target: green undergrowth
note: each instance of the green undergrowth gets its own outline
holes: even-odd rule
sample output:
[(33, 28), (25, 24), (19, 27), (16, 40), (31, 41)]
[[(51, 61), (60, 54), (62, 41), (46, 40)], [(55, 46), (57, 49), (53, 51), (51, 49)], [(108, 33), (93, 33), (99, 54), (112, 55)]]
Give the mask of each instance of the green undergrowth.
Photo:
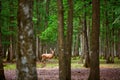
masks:
[[(42, 63), (38, 61), (37, 64), (37, 68), (58, 68), (59, 67), (58, 60), (59, 59), (52, 59), (46, 62), (47, 63)], [(100, 68), (120, 68), (120, 59), (116, 58), (115, 59), (115, 63), (107, 64), (106, 65), (106, 60), (102, 59), (100, 59)], [(81, 68), (79, 69), (84, 68), (82, 62), (81, 63), (80, 58), (74, 58), (76, 59), (72, 58), (71, 63), (71, 68), (74, 69), (78, 68), (76, 69)], [(16, 69), (16, 64), (14, 63), (4, 63), (4, 69), (7, 70), (12, 70)]]

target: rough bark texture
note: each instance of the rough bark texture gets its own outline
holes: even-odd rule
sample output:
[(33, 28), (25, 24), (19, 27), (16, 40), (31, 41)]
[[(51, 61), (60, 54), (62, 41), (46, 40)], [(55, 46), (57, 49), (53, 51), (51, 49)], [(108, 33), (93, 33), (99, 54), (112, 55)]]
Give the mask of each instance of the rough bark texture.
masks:
[(18, 27), (19, 31), (18, 32), (18, 46), (17, 61), (17, 80), (37, 80), (36, 64), (35, 46), (35, 43), (34, 38), (35, 40), (33, 28), (32, 16), (33, 0), (19, 0), (18, 9)]
[(91, 59), (90, 64), (90, 72), (88, 80), (100, 80), (100, 76), (99, 63), (99, 38), (100, 24), (100, 4), (99, 0), (92, 0), (92, 12), (93, 10), (92, 17), (92, 39), (91, 43), (92, 41), (91, 47), (92, 45), (91, 50), (91, 56), (90, 61)]
[(65, 49), (64, 36), (64, 19), (63, 15), (64, 17), (63, 10), (63, 1), (61, 0), (57, 0), (58, 10), (58, 46), (59, 60), (59, 80), (66, 80), (66, 69), (65, 56)]

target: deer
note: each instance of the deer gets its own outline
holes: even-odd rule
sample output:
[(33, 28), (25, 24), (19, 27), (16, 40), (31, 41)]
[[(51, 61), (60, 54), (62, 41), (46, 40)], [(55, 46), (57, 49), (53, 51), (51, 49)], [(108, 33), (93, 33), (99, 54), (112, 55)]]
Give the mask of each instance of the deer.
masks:
[(43, 54), (41, 55), (42, 59), (41, 61), (43, 62), (49, 59), (52, 59), (54, 55), (55, 51), (55, 50), (50, 49), (50, 53), (48, 54)]

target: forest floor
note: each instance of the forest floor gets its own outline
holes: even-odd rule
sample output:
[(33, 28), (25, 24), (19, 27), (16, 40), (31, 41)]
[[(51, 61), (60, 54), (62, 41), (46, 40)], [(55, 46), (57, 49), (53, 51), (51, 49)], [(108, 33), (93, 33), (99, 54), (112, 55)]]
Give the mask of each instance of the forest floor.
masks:
[[(37, 71), (38, 76), (38, 80), (59, 80), (59, 76), (57, 75), (59, 75), (59, 71), (58, 68), (38, 68)], [(120, 80), (120, 68), (101, 68), (100, 71), (100, 80)], [(89, 75), (89, 69), (83, 68), (85, 69), (81, 68), (83, 69), (72, 69), (72, 80), (87, 80), (87, 79)], [(6, 80), (15, 80), (16, 78), (16, 71), (14, 70), (5, 70), (5, 74)]]
[[(58, 64), (58, 60), (50, 60), (52, 61), (48, 61), (45, 65), (39, 62), (37, 62), (37, 68), (38, 80), (59, 80), (59, 73)], [(117, 61), (113, 64), (106, 64), (105, 61), (101, 60), (100, 61), (100, 80), (120, 80), (120, 60), (115, 60)], [(70, 80), (87, 80), (88, 78), (90, 69), (88, 68), (84, 68), (82, 63), (79, 63), (79, 59), (75, 60), (72, 60), (71, 67), (72, 68), (71, 71), (71, 77), (72, 79)], [(5, 74), (6, 80), (16, 80), (16, 64), (14, 63), (4, 63), (7, 65), (4, 67), (5, 71), (4, 70)]]

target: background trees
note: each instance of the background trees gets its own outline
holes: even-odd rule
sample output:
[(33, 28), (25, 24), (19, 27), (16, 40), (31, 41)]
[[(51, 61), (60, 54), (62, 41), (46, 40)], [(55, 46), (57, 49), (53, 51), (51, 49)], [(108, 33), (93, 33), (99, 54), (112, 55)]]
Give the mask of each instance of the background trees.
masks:
[[(33, 21), (34, 35), (37, 38), (33, 40), (34, 44), (36, 41), (36, 51), (36, 55), (39, 60), (41, 60), (41, 54), (49, 52), (49, 48), (56, 48), (56, 54), (55, 54), (58, 58), (58, 54), (65, 54), (70, 53), (67, 55), (68, 63), (65, 63), (69, 65), (67, 69), (71, 68), (70, 67), (70, 60), (71, 56), (80, 57), (86, 60), (84, 63), (85, 67), (89, 67), (89, 55), (91, 55), (90, 49), (91, 50), (93, 45), (93, 37), (91, 40), (92, 28), (92, 1), (90, 0), (74, 0), (72, 3), (72, 0), (62, 0), (63, 2), (62, 1), (64, 7), (62, 15), (64, 18), (62, 16), (61, 26), (65, 26), (60, 30), (64, 30), (59, 32), (58, 31), (58, 13), (59, 13), (57, 9), (60, 7), (55, 1), (56, 0), (34, 0), (33, 12), (33, 16), (31, 16), (30, 20), (32, 19)], [(120, 47), (120, 9), (119, 4), (120, 6), (120, 1), (118, 0), (108, 0), (110, 1), (105, 0), (101, 0), (100, 5), (100, 11), (101, 9), (100, 16), (100, 35), (95, 34), (97, 35), (97, 39), (99, 36), (99, 52), (100, 58), (104, 58), (106, 61), (106, 63), (114, 63), (114, 61), (115, 57), (120, 58), (120, 51), (119, 53)], [(6, 0), (1, 0), (1, 7), (0, 5), (1, 13), (0, 11), (1, 25), (0, 23), (1, 31), (2, 53), (5, 60), (11, 62), (15, 61), (17, 52), (17, 47), (21, 44), (17, 45), (18, 29), (17, 24), (17, 19), (18, 1), (16, 0), (10, 0), (4, 1)], [(60, 41), (56, 40), (60, 38), (60, 34), (62, 35)], [(63, 49), (65, 50), (60, 52), (59, 48)], [(67, 10), (71, 10), (70, 14), (69, 15)], [(98, 59), (98, 55), (94, 56)], [(63, 62), (62, 59), (61, 57), (60, 61)], [(68, 29), (68, 28), (70, 28), (70, 33)], [(63, 47), (61, 47), (57, 45), (61, 45)], [(71, 46), (68, 45), (73, 45), (71, 49)], [(73, 5), (73, 8), (72, 6), (68, 5)], [(73, 15), (73, 16), (70, 15), (74, 14)], [(31, 21), (30, 24), (32, 24)], [(62, 41), (62, 43), (59, 42)], [(73, 9), (73, 14), (72, 12)], [(23, 16), (25, 15), (20, 15)], [(71, 23), (66, 23), (69, 22)]]
[[(36, 49), (38, 53), (35, 54), (40, 54), (36, 56), (41, 56), (39, 55), (46, 52), (46, 48), (48, 52), (49, 50), (49, 48), (52, 47), (57, 46), (57, 35), (58, 37), (57, 30), (57, 4), (53, 0), (47, 1), (48, 0), (43, 0), (40, 2), (39, 0), (35, 0), (34, 3), (33, 16), (34, 26), (36, 38), (36, 44), (38, 44), (39, 49)], [(111, 54), (116, 55), (114, 56), (119, 56), (119, 51), (118, 53), (119, 45), (119, 35), (118, 37), (119, 31), (119, 9), (118, 4), (119, 6), (119, 1), (115, 1), (109, 0), (111, 1), (101, 1), (100, 6), (101, 11), (100, 18), (101, 16), (100, 29), (100, 55), (104, 57), (108, 63), (110, 62), (109, 59), (112, 59), (111, 56), (112, 58)], [(81, 0), (77, 1), (73, 1), (74, 7), (73, 6), (74, 11), (73, 18), (73, 41), (72, 52), (73, 50), (72, 56), (75, 56), (77, 53), (77, 56), (84, 54), (86, 50), (84, 50), (84, 44), (86, 38), (82, 37), (85, 30), (86, 30), (88, 39), (88, 45), (89, 49), (87, 50), (90, 50), (90, 42), (91, 26), (92, 18), (91, 20), (92, 9), (92, 5), (90, 0), (86, 1)], [(17, 23), (16, 19), (17, 13), (17, 1), (7, 1), (1, 0), (2, 4), (1, 5), (3, 9), (1, 11), (1, 23), (3, 23), (2, 26), (1, 30), (2, 34), (2, 41), (3, 47), (2, 47), (4, 54), (4, 58), (7, 58), (8, 61), (12, 61), (14, 60), (14, 56), (16, 53), (16, 40), (12, 40), (12, 37), (17, 37)], [(65, 13), (64, 12), (65, 18), (64, 16), (65, 21), (64, 25), (68, 24), (66, 23), (67, 17), (67, 9), (68, 11), (67, 2), (64, 0), (63, 0), (63, 4)], [(86, 21), (86, 28), (87, 27), (84, 31), (84, 22)], [(65, 36), (66, 34), (66, 25), (65, 27)], [(110, 47), (110, 46), (114, 45), (114, 48)], [(85, 19), (85, 13), (86, 15), (86, 20)], [(109, 56), (108, 58), (108, 54), (110, 54)], [(47, 18), (47, 23), (46, 21)], [(109, 33), (112, 32), (111, 34)], [(85, 6), (86, 4), (86, 8)], [(108, 44), (107, 42), (108, 40)], [(12, 49), (13, 47), (13, 51)]]

